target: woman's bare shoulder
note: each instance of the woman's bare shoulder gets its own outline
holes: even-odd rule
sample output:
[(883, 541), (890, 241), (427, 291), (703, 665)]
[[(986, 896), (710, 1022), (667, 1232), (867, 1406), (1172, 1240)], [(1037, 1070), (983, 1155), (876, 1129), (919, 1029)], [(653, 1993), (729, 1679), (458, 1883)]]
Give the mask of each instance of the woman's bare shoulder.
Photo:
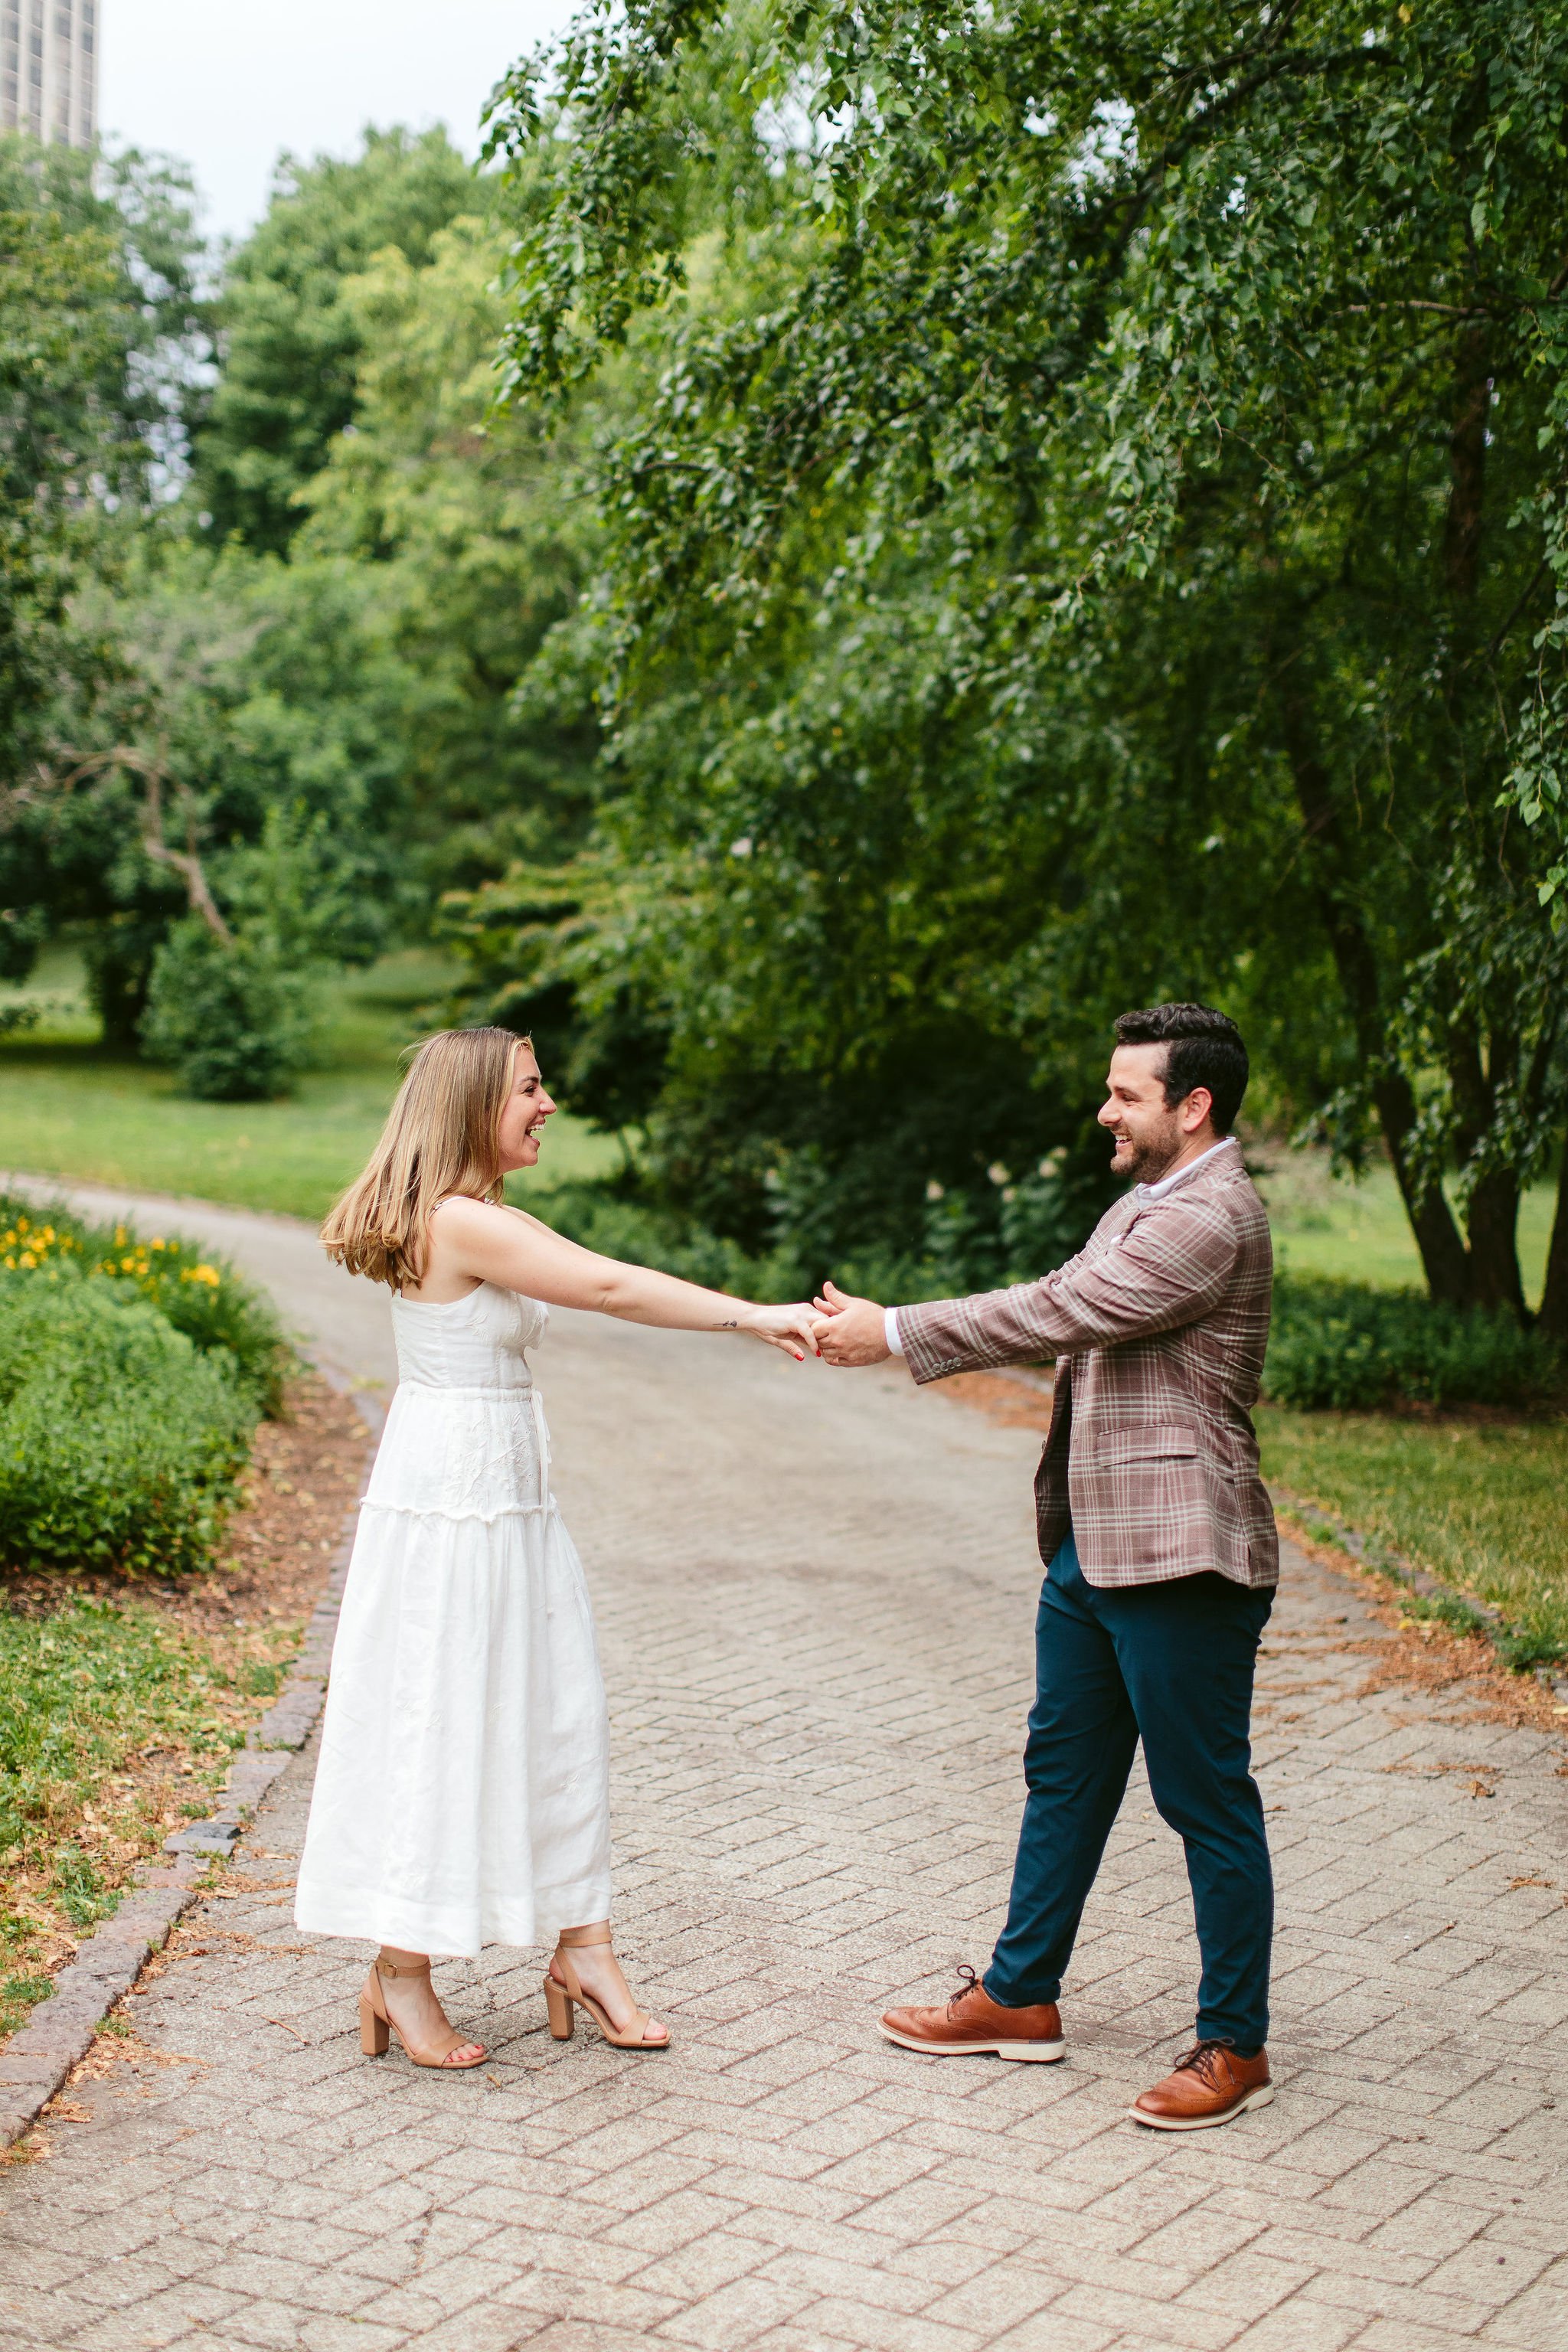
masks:
[(507, 1214), (534, 1231), (547, 1234), (553, 1238), (559, 1238), (554, 1229), (538, 1217), (520, 1207), (504, 1203)]
[(445, 1196), (429, 1213), (432, 1226), (438, 1221), (447, 1230), (495, 1228), (505, 1219), (509, 1224), (513, 1213), (505, 1206), (460, 1193)]
[(430, 1213), (431, 1237), (459, 1248), (518, 1242), (522, 1236), (519, 1230), (554, 1241), (560, 1238), (544, 1222), (509, 1203), (486, 1202), (466, 1194), (450, 1194)]

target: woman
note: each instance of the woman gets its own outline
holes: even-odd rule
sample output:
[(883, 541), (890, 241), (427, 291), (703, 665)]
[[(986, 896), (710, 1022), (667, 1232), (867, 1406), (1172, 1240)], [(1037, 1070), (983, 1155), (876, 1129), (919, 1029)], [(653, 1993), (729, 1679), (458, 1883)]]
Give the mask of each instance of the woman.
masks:
[(615, 2046), (647, 2052), (668, 2047), (668, 2031), (635, 2003), (611, 1948), (606, 1711), (591, 1610), (577, 1554), (549, 1495), (549, 1440), (524, 1352), (544, 1331), (548, 1303), (586, 1308), (663, 1328), (747, 1332), (800, 1359), (813, 1347), (808, 1307), (763, 1307), (584, 1250), (500, 1200), (503, 1175), (537, 1164), (543, 1126), (554, 1111), (529, 1040), (494, 1027), (435, 1034), (416, 1053), (369, 1165), (321, 1228), (329, 1255), (391, 1288), (400, 1378), (361, 1514), (340, 1621), (295, 1915), (302, 1930), (380, 1943), (359, 2003), (363, 2050), (380, 2055), (395, 2030), (416, 2064), (463, 2069), (483, 2063), (484, 2047), (452, 2029), (430, 1985), (429, 1955), (475, 1955), (485, 1942), (557, 1944), (544, 1984), (552, 2033), (567, 2039), (580, 2002)]

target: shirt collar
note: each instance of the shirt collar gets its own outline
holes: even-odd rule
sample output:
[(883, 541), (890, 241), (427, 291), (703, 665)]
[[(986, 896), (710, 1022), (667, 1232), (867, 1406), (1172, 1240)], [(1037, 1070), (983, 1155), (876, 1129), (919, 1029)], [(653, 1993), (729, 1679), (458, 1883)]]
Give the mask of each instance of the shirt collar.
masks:
[(1135, 1187), (1135, 1196), (1140, 1204), (1146, 1204), (1159, 1200), (1182, 1184), (1218, 1153), (1236, 1145), (1237, 1139), (1234, 1136), (1226, 1136), (1175, 1171), (1152, 1184), (1141, 1183)]

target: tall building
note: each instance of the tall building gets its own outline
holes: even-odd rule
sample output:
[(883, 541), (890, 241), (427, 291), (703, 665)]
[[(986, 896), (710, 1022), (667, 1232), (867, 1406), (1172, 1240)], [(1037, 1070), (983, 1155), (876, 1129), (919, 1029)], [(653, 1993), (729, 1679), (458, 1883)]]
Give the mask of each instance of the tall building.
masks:
[(24, 131), (47, 142), (90, 147), (96, 135), (98, 0), (0, 0), (0, 131)]

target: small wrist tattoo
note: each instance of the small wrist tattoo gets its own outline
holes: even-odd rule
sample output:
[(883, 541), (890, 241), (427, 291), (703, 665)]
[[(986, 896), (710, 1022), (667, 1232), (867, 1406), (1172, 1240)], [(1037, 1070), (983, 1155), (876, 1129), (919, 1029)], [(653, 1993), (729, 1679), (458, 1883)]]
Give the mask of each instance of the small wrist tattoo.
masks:
[(738, 1321), (733, 1320), (717, 1322), (711, 1328), (717, 1330), (734, 1330), (740, 1328)]

